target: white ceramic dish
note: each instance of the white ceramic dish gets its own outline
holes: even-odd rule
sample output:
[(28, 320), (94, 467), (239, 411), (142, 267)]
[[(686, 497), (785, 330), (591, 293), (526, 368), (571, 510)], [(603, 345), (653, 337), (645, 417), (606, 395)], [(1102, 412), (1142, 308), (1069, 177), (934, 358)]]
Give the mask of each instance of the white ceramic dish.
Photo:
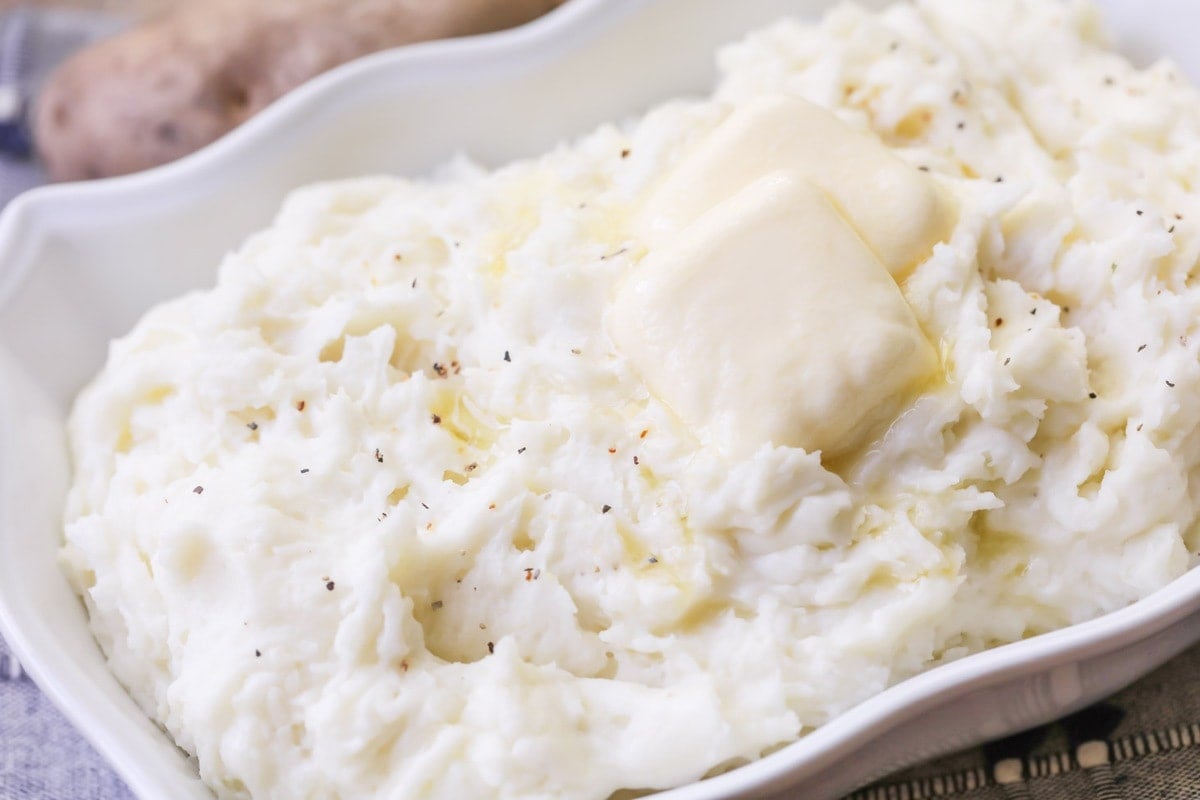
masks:
[[(220, 255), (267, 222), (286, 190), (314, 180), (375, 172), (420, 173), (461, 149), (490, 164), (533, 153), (606, 120), (627, 116), (671, 95), (705, 92), (712, 80), (712, 52), (717, 45), (785, 13), (813, 16), (830, 3), (825, 0), (577, 0), (523, 29), (468, 40), (415, 46), (362, 59), (303, 87), (221, 142), (175, 165), (128, 178), (39, 189), (14, 201), (0, 220), (0, 628), (33, 677), (143, 798), (211, 798), (188, 759), (143, 715), (107, 671), (86, 626), (84, 610), (57, 569), (60, 508), (67, 480), (62, 421), (73, 393), (101, 366), (107, 340), (126, 331), (150, 304), (212, 283)], [(1046, 721), (1108, 694), (1200, 639), (1200, 571), (1194, 571), (1147, 599), (1099, 620), (964, 659), (898, 685), (802, 740), (760, 761), (717, 778), (662, 794), (675, 800), (762, 795), (791, 787), (791, 797), (832, 798), (902, 765)], [(1189, 0), (1109, 0), (1103, 4), (1122, 48), (1138, 59), (1169, 53), (1195, 78), (1200, 78), (1200, 54), (1190, 45), (1200, 12)]]

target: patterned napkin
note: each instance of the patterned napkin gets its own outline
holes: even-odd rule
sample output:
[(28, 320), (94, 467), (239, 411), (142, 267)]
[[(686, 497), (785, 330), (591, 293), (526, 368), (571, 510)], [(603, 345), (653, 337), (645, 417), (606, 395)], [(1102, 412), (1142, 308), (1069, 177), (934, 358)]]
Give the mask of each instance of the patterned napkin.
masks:
[[(949, 797), (974, 800), (1124, 800), (1200, 798), (1200, 685), (1193, 679), (1200, 671), (1199, 645), (1115, 697), (1050, 725), (905, 771), (853, 794), (848, 800), (919, 800)], [(128, 800), (132, 793), (29, 679), (0, 638), (0, 800)], [(44, 174), (30, 156), (26, 110), (45, 74), (75, 48), (119, 29), (125, 21), (109, 15), (28, 8), (0, 16), (0, 208), (19, 192), (45, 181)]]
[(914, 768), (854, 793), (848, 800), (924, 800), (929, 797), (968, 800), (1189, 800), (1200, 797), (1200, 686), (1194, 678), (1200, 673), (1200, 646), (1195, 646), (1128, 688), (1106, 700), (1048, 725)]

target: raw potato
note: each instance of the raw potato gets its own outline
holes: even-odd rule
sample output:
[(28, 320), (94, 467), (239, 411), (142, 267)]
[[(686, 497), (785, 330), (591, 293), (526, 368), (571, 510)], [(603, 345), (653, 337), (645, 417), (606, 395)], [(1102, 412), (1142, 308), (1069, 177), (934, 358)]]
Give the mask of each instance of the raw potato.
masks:
[(368, 53), (411, 42), (498, 30), (528, 21), (560, 4), (560, 0), (287, 0), (209, 0), (187, 6), (78, 53), (59, 68), (46, 85), (37, 105), (35, 127), (37, 146), (51, 176), (61, 181), (126, 174), (174, 160), (216, 139), (295, 86), (332, 67)]

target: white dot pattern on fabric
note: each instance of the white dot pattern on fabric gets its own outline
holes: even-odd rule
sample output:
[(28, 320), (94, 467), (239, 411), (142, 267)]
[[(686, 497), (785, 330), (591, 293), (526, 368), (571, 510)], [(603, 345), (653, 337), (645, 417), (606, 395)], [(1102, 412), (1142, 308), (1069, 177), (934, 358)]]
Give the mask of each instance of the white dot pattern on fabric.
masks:
[(1080, 766), (1086, 769), (1110, 763), (1108, 744), (1102, 741), (1089, 741), (1083, 743), (1077, 748), (1076, 757)]
[(1024, 774), (1023, 762), (1020, 759), (1014, 758), (999, 760), (994, 767), (994, 780), (999, 784), (1003, 785), (1017, 783), (1023, 780)]

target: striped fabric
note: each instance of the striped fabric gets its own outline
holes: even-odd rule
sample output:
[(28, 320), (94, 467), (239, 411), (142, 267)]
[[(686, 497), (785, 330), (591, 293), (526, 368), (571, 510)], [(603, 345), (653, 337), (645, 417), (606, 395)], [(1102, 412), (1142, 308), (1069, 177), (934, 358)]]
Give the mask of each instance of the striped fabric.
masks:
[(845, 800), (925, 800), (930, 797), (969, 800), (1190, 800), (1200, 797), (1200, 721), (1200, 687), (1194, 679), (1200, 672), (1200, 646), (1195, 647), (1112, 698), (1052, 724), (909, 770), (856, 792)]
[[(1091, 740), (1081, 743), (1072, 751), (1060, 751), (998, 761), (990, 769), (979, 767), (898, 781), (887, 781), (856, 792), (845, 800), (929, 800), (933, 798), (995, 798), (999, 800), (1072, 800), (1076, 798), (1093, 798), (1097, 800), (1140, 800), (1145, 797), (1182, 799), (1200, 797), (1200, 723), (1183, 723), (1152, 731), (1135, 733), (1108, 740)], [(1167, 771), (1176, 775), (1168, 781), (1170, 793), (1143, 794), (1145, 782), (1136, 780), (1139, 775), (1157, 774), (1164, 778)], [(1200, 654), (1192, 654), (1191, 661), (1200, 660)], [(1078, 793), (1081, 783), (1085, 793)]]

